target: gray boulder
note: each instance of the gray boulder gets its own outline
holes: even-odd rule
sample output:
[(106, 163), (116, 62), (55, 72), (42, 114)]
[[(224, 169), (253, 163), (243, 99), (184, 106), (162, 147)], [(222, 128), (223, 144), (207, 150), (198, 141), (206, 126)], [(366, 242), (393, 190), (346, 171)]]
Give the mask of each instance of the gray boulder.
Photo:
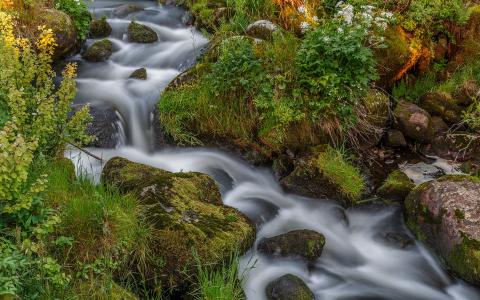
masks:
[(258, 20), (251, 24), (246, 28), (246, 34), (254, 38), (260, 39), (267, 40), (271, 39), (274, 33), (278, 30), (278, 26), (271, 22), (272, 21), (264, 20)]
[(433, 136), (433, 129), (432, 125), (431, 116), (428, 112), (414, 104), (410, 102), (404, 101), (400, 101), (394, 111), (395, 123), (396, 127), (406, 136), (414, 140), (419, 142), (428, 143), (432, 140)]

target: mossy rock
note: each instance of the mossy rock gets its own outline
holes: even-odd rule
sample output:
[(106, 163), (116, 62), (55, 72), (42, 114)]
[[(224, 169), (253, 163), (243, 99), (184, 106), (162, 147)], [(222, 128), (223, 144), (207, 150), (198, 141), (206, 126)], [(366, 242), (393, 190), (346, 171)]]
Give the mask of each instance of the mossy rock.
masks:
[(448, 123), (452, 124), (460, 122), (462, 114), (462, 109), (453, 98), (450, 94), (446, 93), (438, 92), (429, 92), (421, 97), (420, 102), (420, 106), (434, 116), (438, 116)]
[(55, 41), (57, 45), (54, 54), (55, 58), (62, 58), (68, 55), (76, 48), (78, 39), (76, 29), (74, 24), (70, 16), (64, 12), (54, 9), (47, 9), (40, 12), (38, 18), (38, 25), (43, 25), (52, 30), (55, 35)]
[(76, 285), (73, 292), (75, 299), (84, 300), (136, 300), (139, 298), (129, 291), (114, 282), (103, 280), (105, 279), (97, 278), (91, 282), (82, 282)]
[(113, 11), (113, 15), (118, 18), (123, 18), (127, 16), (132, 13), (138, 12), (143, 10), (143, 8), (134, 4), (125, 4), (118, 7)]
[(147, 78), (147, 72), (146, 68), (140, 68), (136, 70), (128, 77), (131, 78), (141, 80), (146, 80)]
[(113, 44), (107, 39), (103, 39), (105, 40), (98, 41), (89, 47), (83, 55), (83, 58), (88, 61), (93, 62), (102, 62), (108, 60), (108, 58), (112, 55), (113, 51)]
[(448, 175), (434, 181), (428, 182), (416, 187), (408, 196), (405, 202), (406, 223), (419, 239), (425, 242), (435, 251), (450, 270), (465, 280), (475, 284), (480, 284), (480, 179), (476, 177), (457, 175)]
[(294, 275), (290, 274), (285, 275), (280, 277), (267, 285), (266, 290), (266, 295), (268, 300), (315, 300), (314, 295), (302, 279)]
[(410, 192), (415, 186), (415, 185), (405, 173), (399, 170), (397, 170), (389, 174), (389, 175), (381, 187), (376, 191), (382, 198), (391, 200), (396, 201), (403, 201), (407, 197)]
[(89, 34), (91, 38), (103, 38), (107, 37), (111, 34), (112, 30), (111, 26), (109, 24), (105, 18), (101, 18), (103, 19), (97, 19), (92, 21), (90, 25), (90, 30)]
[(128, 29), (128, 37), (131, 42), (142, 43), (153, 43), (157, 41), (158, 41), (158, 36), (156, 32), (151, 28), (145, 25), (137, 23), (133, 21), (129, 24)]
[(361, 199), (365, 190), (365, 183), (363, 178), (358, 169), (343, 159), (338, 151), (327, 145), (322, 145), (310, 149), (310, 153), (303, 158), (295, 162), (295, 168), (289, 175), (282, 179), (281, 183), (286, 191), (313, 198), (322, 199), (322, 198), (335, 199), (341, 201), (346, 207), (354, 204)]
[(395, 123), (396, 127), (407, 137), (419, 142), (425, 143), (429, 143), (433, 138), (433, 129), (432, 125), (431, 116), (428, 112), (414, 104), (410, 102), (404, 101), (400, 101), (397, 105), (394, 111)]
[(469, 160), (474, 159), (480, 156), (480, 135), (464, 131), (456, 131), (452, 133), (446, 133), (437, 135), (432, 142), (431, 147), (433, 154), (440, 157), (445, 159), (454, 160), (460, 162), (464, 162)]
[(173, 173), (140, 164), (134, 163), (122, 158), (113, 158), (106, 165), (103, 171), (102, 178), (104, 182), (119, 188), (121, 192), (128, 193), (136, 196), (145, 210), (144, 214), (153, 231), (149, 247), (153, 252), (154, 256), (163, 261), (165, 265), (160, 269), (147, 267), (146, 276), (155, 276), (160, 277), (164, 286), (168, 288), (184, 288), (188, 279), (188, 271), (193, 269), (195, 262), (193, 251), (197, 253), (198, 257), (202, 263), (213, 264), (220, 263), (230, 255), (232, 251), (242, 252), (249, 248), (255, 239), (255, 228), (245, 216), (234, 209), (223, 205), (217, 185), (208, 175), (197, 173)]
[(317, 259), (321, 256), (325, 242), (325, 237), (320, 233), (310, 230), (294, 230), (281, 235), (276, 236), (269, 238), (265, 238), (260, 241), (257, 247), (258, 250), (262, 253), (272, 256), (299, 258), (303, 259), (310, 264), (314, 264)]

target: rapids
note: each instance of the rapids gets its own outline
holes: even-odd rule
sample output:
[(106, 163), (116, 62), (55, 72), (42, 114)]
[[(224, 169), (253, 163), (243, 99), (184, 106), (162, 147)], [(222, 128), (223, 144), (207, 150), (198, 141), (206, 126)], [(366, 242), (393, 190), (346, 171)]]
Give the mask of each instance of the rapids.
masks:
[[(406, 247), (387, 237), (392, 236), (407, 240), (414, 239), (403, 223), (401, 208), (397, 206), (369, 205), (345, 210), (334, 201), (309, 199), (283, 192), (270, 170), (252, 167), (240, 160), (213, 149), (166, 149), (153, 153), (151, 144), (152, 126), (152, 111), (164, 87), (182, 71), (191, 66), (208, 41), (196, 29), (184, 25), (185, 12), (179, 8), (157, 5), (155, 1), (135, 1), (129, 2), (144, 7), (143, 11), (133, 13), (122, 19), (113, 18), (113, 10), (128, 1), (104, 0), (89, 3), (93, 13), (100, 17), (106, 15), (113, 29), (110, 39), (114, 45), (114, 55), (105, 63), (87, 63), (78, 55), (70, 59), (79, 62), (78, 93), (76, 103), (90, 103), (94, 106), (114, 106), (122, 117), (116, 149), (89, 148), (88, 150), (106, 161), (112, 157), (119, 156), (141, 163), (175, 172), (196, 171), (209, 174), (219, 183), (224, 203), (241, 211), (255, 223), (257, 228), (257, 240), (251, 250), (241, 258), (241, 268), (245, 273), (244, 290), (249, 300), (265, 300), (264, 288), (269, 282), (286, 273), (291, 273), (303, 278), (318, 299), (427, 299), (435, 300), (462, 299), (480, 299), (480, 291), (458, 279), (450, 277), (422, 244), (415, 242)], [(325, 235), (326, 243), (322, 256), (310, 270), (303, 262), (288, 259), (274, 259), (258, 253), (255, 249), (259, 239), (284, 233), (294, 229), (313, 229)], [(153, 28), (159, 35), (159, 42), (149, 45), (129, 43), (126, 38), (126, 29), (131, 19)], [(73, 160), (79, 173), (87, 174), (98, 182), (103, 163), (83, 153), (72, 149), (66, 151), (66, 156)], [(148, 77), (146, 81), (127, 79), (136, 68), (147, 68)], [(88, 40), (88, 46), (96, 40)]]

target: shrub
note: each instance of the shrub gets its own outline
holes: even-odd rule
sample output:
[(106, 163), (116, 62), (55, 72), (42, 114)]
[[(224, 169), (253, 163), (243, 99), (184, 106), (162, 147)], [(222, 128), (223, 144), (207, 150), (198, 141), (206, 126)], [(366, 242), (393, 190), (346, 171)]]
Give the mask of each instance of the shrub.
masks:
[(353, 114), (353, 107), (357, 98), (366, 92), (371, 81), (377, 78), (375, 66), (375, 60), (371, 49), (365, 46), (365, 30), (360, 27), (341, 26), (338, 22), (334, 21), (322, 25), (307, 35), (298, 52), (296, 62), (299, 74), (300, 84), (310, 93), (320, 100), (312, 100), (310, 109), (319, 112), (331, 111), (336, 113), (345, 121), (351, 121)]
[(86, 40), (89, 30), (91, 18), (90, 12), (88, 11), (88, 7), (84, 1), (78, 0), (55, 0), (55, 6), (56, 8), (65, 12), (72, 17), (78, 35), (81, 40)]

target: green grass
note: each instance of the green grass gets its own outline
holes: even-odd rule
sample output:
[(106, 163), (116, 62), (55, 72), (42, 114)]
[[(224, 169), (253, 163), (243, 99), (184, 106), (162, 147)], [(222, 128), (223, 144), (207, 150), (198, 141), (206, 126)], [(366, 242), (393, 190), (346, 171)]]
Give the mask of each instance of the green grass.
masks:
[(413, 84), (408, 82), (404, 80), (401, 81), (393, 87), (392, 92), (393, 97), (398, 101), (405, 99), (411, 102), (416, 103), (419, 101), (420, 97), (434, 89), (438, 83), (433, 75), (428, 74), (416, 80)]
[(195, 299), (202, 300), (238, 300), (245, 299), (241, 285), (245, 274), (239, 274), (239, 262), (240, 258), (238, 253), (232, 253), (229, 259), (220, 266), (214, 266), (202, 264), (197, 256), (197, 276), (195, 280), (196, 281), (197, 289), (195, 293)]
[(345, 154), (340, 151), (329, 146), (327, 146), (325, 151), (320, 153), (317, 160), (317, 166), (328, 180), (333, 184), (336, 185), (342, 195), (352, 201), (356, 201), (360, 199), (365, 189), (365, 182), (360, 172), (360, 170), (348, 162)]

